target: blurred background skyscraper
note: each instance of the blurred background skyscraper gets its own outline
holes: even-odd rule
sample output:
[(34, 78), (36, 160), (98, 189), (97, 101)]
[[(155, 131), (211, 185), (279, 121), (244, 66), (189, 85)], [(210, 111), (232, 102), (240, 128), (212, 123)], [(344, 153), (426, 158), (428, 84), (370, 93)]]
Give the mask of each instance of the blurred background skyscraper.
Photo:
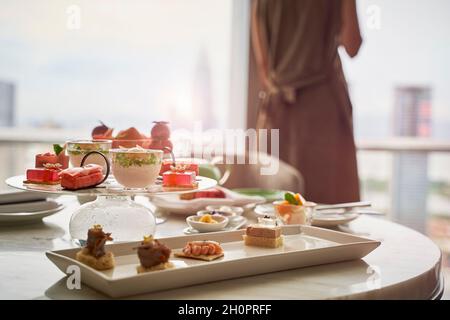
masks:
[[(392, 217), (397, 221), (408, 226), (425, 233), (427, 207), (428, 175), (427, 171), (428, 165), (428, 153), (419, 151), (401, 151), (393, 154), (392, 187)], [(393, 135), (396, 137), (411, 137), (428, 138), (431, 134), (431, 89), (427, 87), (414, 86), (416, 87), (397, 87), (395, 91), (395, 98), (393, 122)]]
[(14, 127), (15, 107), (15, 88), (14, 84), (10, 82), (0, 81), (0, 127)]

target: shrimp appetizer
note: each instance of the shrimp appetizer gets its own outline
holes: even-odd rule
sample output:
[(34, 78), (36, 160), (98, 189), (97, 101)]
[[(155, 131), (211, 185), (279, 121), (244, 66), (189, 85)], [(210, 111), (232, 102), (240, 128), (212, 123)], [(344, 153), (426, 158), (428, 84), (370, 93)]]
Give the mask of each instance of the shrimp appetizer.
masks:
[(203, 241), (192, 241), (187, 243), (181, 252), (174, 253), (175, 256), (183, 258), (189, 258), (207, 261), (211, 261), (219, 258), (225, 256), (222, 248), (218, 242), (205, 240)]

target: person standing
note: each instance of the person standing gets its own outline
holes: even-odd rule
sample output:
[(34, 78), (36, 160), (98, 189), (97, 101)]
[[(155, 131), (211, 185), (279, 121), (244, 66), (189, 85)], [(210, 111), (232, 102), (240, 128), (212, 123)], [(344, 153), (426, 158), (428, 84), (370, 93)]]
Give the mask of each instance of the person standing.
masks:
[(358, 201), (360, 197), (352, 119), (352, 107), (337, 48), (342, 45), (350, 57), (355, 57), (362, 43), (357, 17), (355, 0), (254, 0), (252, 4), (252, 43), (255, 61), (262, 87), (257, 114), (257, 129), (280, 129), (280, 159), (296, 167), (302, 174), (305, 180), (305, 198), (320, 203), (333, 203)]

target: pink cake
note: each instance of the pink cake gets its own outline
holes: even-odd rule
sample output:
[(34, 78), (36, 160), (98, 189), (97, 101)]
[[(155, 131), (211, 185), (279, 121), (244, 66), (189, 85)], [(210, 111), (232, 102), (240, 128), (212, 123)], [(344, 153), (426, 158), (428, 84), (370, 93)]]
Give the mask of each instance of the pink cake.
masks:
[(163, 176), (163, 187), (178, 188), (193, 188), (197, 185), (196, 180), (196, 175), (194, 171), (187, 170), (181, 171), (174, 171), (170, 170), (172, 171), (167, 171), (163, 173), (162, 178)]
[[(185, 166), (185, 170), (194, 171), (196, 175), (199, 175), (199, 165), (196, 163), (194, 163), (186, 161), (178, 161), (175, 163)], [(162, 167), (161, 165), (160, 175), (164, 175), (162, 174), (164, 173), (171, 170), (171, 168), (173, 165), (173, 161), (171, 160), (163, 160)]]
[(35, 167), (38, 168), (43, 168), (45, 164), (54, 164), (58, 163), (58, 157), (57, 155), (53, 153), (47, 152), (48, 153), (38, 154), (36, 155), (35, 160)]
[(59, 184), (60, 182), (59, 169), (49, 168), (36, 168), (34, 169), (28, 169), (26, 173), (26, 178), (28, 179), (24, 182), (26, 183), (43, 184)]
[(89, 187), (93, 187), (100, 183), (104, 178), (102, 171), (102, 166), (95, 164), (89, 164), (82, 167), (76, 167), (63, 170), (60, 175), (61, 177), (61, 186), (66, 189), (75, 190)]

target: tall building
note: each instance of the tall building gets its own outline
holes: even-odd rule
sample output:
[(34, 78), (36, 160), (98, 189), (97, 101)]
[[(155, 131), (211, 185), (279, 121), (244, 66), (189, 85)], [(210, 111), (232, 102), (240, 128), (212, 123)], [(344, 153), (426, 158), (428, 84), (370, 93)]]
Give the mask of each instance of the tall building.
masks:
[(0, 81), (0, 127), (10, 127), (14, 126), (14, 120), (15, 98), (15, 87), (13, 83), (8, 82)]
[[(401, 223), (411, 227), (421, 232), (425, 232), (426, 226), (428, 179), (427, 173), (428, 163), (428, 157), (426, 152), (402, 151), (394, 153), (393, 157), (392, 184), (392, 215), (395, 220)], [(421, 137), (423, 138), (431, 136), (431, 89), (427, 87), (397, 87), (395, 93), (395, 99), (393, 123), (393, 135), (397, 137)]]

